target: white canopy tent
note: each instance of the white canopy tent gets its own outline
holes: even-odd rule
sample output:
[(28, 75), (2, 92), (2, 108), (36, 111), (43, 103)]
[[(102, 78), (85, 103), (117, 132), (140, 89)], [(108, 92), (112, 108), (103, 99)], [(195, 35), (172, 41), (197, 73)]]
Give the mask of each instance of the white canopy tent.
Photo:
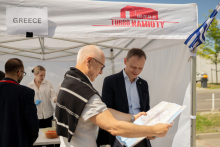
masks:
[[(175, 121), (174, 125), (169, 131), (166, 137), (157, 139), (151, 142), (153, 146), (177, 147), (195, 146), (195, 120), (191, 121), (191, 115), (195, 115), (196, 107), (190, 107), (194, 104), (190, 100), (196, 100), (194, 80), (195, 72), (195, 57), (189, 62), (190, 53), (187, 46), (183, 44), (185, 40), (197, 27), (197, 4), (151, 4), (147, 3), (115, 2), (82, 1), (64, 0), (46, 0), (30, 1), (11, 0), (13, 1), (2, 0), (0, 7), (0, 70), (4, 70), (4, 65), (7, 60), (15, 57), (19, 58), (24, 62), (25, 70), (28, 74), (23, 80), (21, 84), (26, 85), (35, 78), (31, 71), (35, 65), (41, 65), (45, 67), (47, 71), (46, 78), (52, 82), (55, 88), (62, 81), (64, 74), (71, 66), (75, 66), (76, 62), (77, 51), (82, 47), (89, 44), (94, 44), (100, 47), (106, 55), (106, 67), (103, 74), (99, 76), (93, 84), (101, 92), (103, 80), (107, 76), (120, 71), (124, 68), (123, 60), (128, 50), (134, 47), (143, 49), (147, 56), (145, 67), (140, 76), (148, 82), (151, 108), (162, 101), (173, 102), (182, 105), (187, 105), (187, 107), (181, 115)], [(35, 36), (32, 38), (27, 38), (23, 35), (15, 36), (7, 35), (6, 20), (6, 7), (48, 7), (48, 22), (49, 36)]]

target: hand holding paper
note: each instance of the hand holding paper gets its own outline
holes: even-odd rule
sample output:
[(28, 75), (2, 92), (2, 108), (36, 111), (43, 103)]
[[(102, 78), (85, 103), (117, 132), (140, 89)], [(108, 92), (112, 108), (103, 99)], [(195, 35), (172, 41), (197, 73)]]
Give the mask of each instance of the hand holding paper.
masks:
[(146, 112), (141, 112), (135, 115), (134, 116), (135, 120), (137, 120), (140, 116), (144, 115), (148, 115), (147, 114)]
[(170, 127), (172, 127), (172, 124), (167, 124), (159, 123), (161, 124), (157, 124), (153, 126), (152, 126), (155, 131), (155, 132), (158, 134), (154, 136), (158, 137), (164, 137), (167, 133)]
[[(173, 103), (165, 102), (163, 101), (151, 109), (147, 112), (147, 115), (143, 116), (143, 115), (138, 118), (138, 119), (134, 121), (134, 124), (138, 125), (142, 125), (151, 126), (152, 129), (154, 130), (155, 134), (148, 138), (151, 139), (152, 136), (160, 137), (164, 137), (167, 133), (167, 132), (171, 126), (172, 128), (173, 121), (185, 108), (187, 106), (181, 106), (177, 104)], [(119, 136), (115, 137), (118, 139), (121, 144), (126, 146), (129, 147), (135, 146), (138, 143), (146, 137), (134, 138), (128, 138)]]

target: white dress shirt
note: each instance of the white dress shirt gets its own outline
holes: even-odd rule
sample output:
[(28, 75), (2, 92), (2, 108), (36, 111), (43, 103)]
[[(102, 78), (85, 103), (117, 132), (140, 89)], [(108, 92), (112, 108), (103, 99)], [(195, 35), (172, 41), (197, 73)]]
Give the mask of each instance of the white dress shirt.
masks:
[(58, 85), (56, 92), (56, 93), (57, 98), (61, 87), (62, 82), (61, 81)]
[(138, 92), (136, 83), (139, 78), (140, 77), (136, 77), (136, 79), (131, 83), (129, 78), (123, 69), (124, 81), (125, 79), (125, 84), (127, 95), (128, 102), (129, 106), (129, 114), (135, 115), (139, 113), (140, 111), (140, 101), (139, 94)]
[(54, 102), (55, 97), (56, 99), (55, 91), (51, 82), (47, 80), (43, 80), (39, 88), (35, 85), (34, 80), (28, 84), (28, 87), (34, 90), (35, 92), (35, 96), (34, 101), (39, 100), (43, 101), (38, 105), (35, 107), (37, 107), (37, 111), (38, 119), (46, 119), (52, 116), (54, 112), (54, 109), (51, 103), (51, 101)]

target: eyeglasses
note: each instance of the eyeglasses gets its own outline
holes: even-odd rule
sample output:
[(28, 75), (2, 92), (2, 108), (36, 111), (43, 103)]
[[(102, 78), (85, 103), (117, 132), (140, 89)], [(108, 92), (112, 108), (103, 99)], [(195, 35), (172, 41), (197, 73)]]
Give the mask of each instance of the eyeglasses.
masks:
[(103, 70), (105, 66), (106, 65), (104, 65), (100, 62), (94, 58), (93, 57), (94, 60), (104, 66), (100, 69)]
[[(27, 73), (23, 71), (20, 72), (24, 73), (24, 75), (25, 77)], [(20, 71), (15, 71), (17, 73)]]

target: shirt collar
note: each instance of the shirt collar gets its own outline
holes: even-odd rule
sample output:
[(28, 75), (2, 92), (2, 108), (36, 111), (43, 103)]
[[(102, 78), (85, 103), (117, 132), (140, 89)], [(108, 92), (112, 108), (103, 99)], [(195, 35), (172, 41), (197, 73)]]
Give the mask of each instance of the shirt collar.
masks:
[[(130, 80), (124, 69), (123, 70), (124, 79), (130, 82)], [(134, 81), (136, 84), (136, 82), (139, 78), (138, 75)]]
[(45, 84), (46, 82), (45, 78), (42, 82), (42, 84)]
[(88, 79), (90, 82), (91, 83), (92, 83), (90, 79), (87, 75), (83, 73)]
[(1, 80), (10, 80), (15, 82), (19, 84), (18, 82), (13, 79), (9, 78), (4, 78)]
[[(45, 84), (46, 82), (46, 80), (44, 79), (41, 84)], [(29, 84), (34, 85), (35, 85), (34, 80)]]

